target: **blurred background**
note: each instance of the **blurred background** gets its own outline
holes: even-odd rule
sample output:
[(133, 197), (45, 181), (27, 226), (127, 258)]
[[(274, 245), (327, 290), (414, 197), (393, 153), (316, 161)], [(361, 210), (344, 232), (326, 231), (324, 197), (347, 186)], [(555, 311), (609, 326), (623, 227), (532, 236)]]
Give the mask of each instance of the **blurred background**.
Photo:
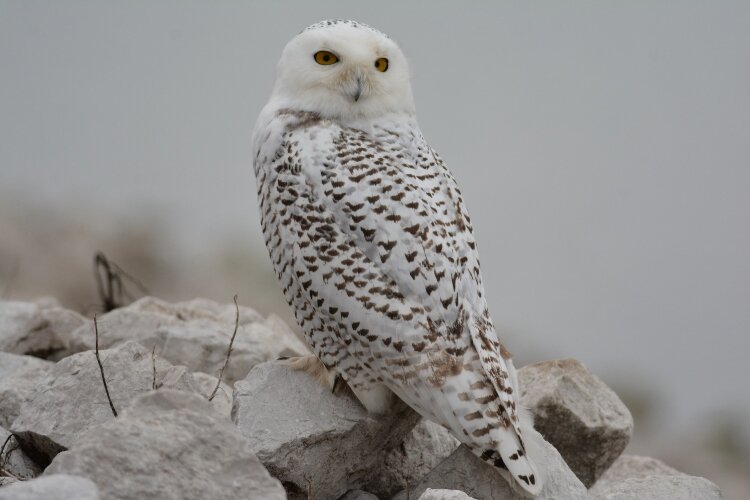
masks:
[(745, 498), (750, 488), (750, 342), (750, 3), (717, 1), (545, 2), (335, 2), (139, 1), (117, 2), (0, 0), (0, 295), (5, 299), (26, 299), (48, 295), (79, 311), (91, 312), (98, 302), (93, 275), (93, 255), (100, 249), (159, 297), (174, 300), (206, 297), (229, 303), (236, 292), (242, 304), (292, 320), (270, 267), (258, 223), (250, 141), (254, 120), (270, 94), (277, 60), (285, 43), (305, 26), (326, 18), (353, 18), (391, 34), (410, 58), (419, 119), (425, 135), (457, 176), (473, 218), (491, 310), (519, 364), (550, 358), (577, 357), (618, 392), (637, 418), (630, 452), (655, 456), (684, 471), (707, 477), (721, 486), (727, 498)]

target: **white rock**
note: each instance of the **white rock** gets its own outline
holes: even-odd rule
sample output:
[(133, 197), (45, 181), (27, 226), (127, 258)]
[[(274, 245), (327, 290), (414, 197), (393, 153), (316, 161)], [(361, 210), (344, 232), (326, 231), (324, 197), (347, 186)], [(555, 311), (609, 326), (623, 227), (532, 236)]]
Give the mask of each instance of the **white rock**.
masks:
[(368, 483), (381, 467), (387, 450), (399, 444), (419, 419), (418, 415), (399, 400), (395, 401), (392, 412), (382, 416), (370, 416), (348, 390), (341, 390), (334, 394), (305, 373), (294, 371), (281, 361), (257, 365), (245, 379), (235, 384), (232, 418), (242, 432), (249, 440), (258, 457), (273, 475), (282, 481), (290, 498), (307, 498), (309, 490), (314, 498), (337, 498), (349, 490), (359, 488)]
[(34, 303), (0, 301), (0, 351), (22, 354), (31, 354), (41, 357), (55, 359), (68, 354), (68, 340), (72, 331), (84, 324), (86, 319), (72, 311), (58, 307), (48, 307)]
[(537, 363), (523, 367), (518, 373), (521, 392), (521, 403), (532, 411), (534, 418), (534, 426), (560, 453), (572, 470), (588, 488), (604, 473), (623, 451), (627, 445), (633, 430), (633, 420), (631, 414), (616, 394), (597, 377), (589, 372), (581, 363), (573, 359)]
[(74, 311), (60, 307), (42, 308), (41, 315), (46, 325), (42, 335), (47, 335), (54, 340), (46, 352), (30, 351), (26, 352), (42, 357), (51, 361), (57, 361), (73, 353), (70, 349), (70, 338), (73, 332), (82, 326), (91, 322), (91, 320), (86, 318)]
[(71, 473), (87, 477), (96, 483), (105, 498), (116, 500), (158, 499), (163, 500), (197, 500), (247, 498), (270, 500), (281, 500), (286, 497), (280, 483), (271, 477), (254, 455), (248, 442), (230, 422), (220, 417), (201, 395), (165, 389), (142, 395), (134, 399), (121, 416), (86, 431), (71, 449), (56, 456), (44, 474)]
[[(216, 411), (227, 419), (231, 419), (232, 401), (232, 388), (222, 382), (213, 400), (210, 402)], [(216, 385), (218, 378), (211, 375), (199, 372), (194, 372), (193, 376), (198, 387), (198, 392), (202, 395), (207, 398), (211, 395)]]
[(80, 477), (64, 474), (58, 474), (41, 477), (27, 481), (20, 481), (4, 487), (0, 488), (0, 500), (99, 500), (100, 496), (96, 485), (90, 480)]
[(656, 475), (684, 475), (683, 473), (665, 464), (661, 461), (650, 457), (637, 456), (633, 455), (621, 455), (612, 465), (597, 481), (589, 490), (590, 495), (596, 494), (600, 492), (605, 492), (613, 484), (618, 483), (631, 478), (643, 478)]
[(409, 485), (417, 484), (424, 477), (435, 467), (459, 447), (460, 443), (446, 428), (423, 418), (406, 437), (400, 445), (394, 448), (387, 454), (383, 468), (372, 483), (365, 488), (383, 498), (390, 498), (396, 493)]
[[(409, 498), (417, 498), (428, 489), (451, 489), (461, 491), (472, 497), (479, 499), (508, 500), (519, 500), (525, 497), (509, 484), (497, 469), (478, 458), (466, 447), (462, 445), (428, 474), (420, 483), (411, 488)], [(536, 434), (535, 439), (526, 439), (528, 455), (535, 457), (540, 475), (545, 483), (542, 492), (537, 498), (541, 500), (575, 500), (588, 498), (586, 488), (569, 468), (555, 448)], [(407, 492), (403, 491), (393, 499), (405, 500)]]
[(722, 498), (719, 488), (709, 481), (702, 478), (689, 476), (673, 468), (654, 458), (630, 455), (622, 455), (615, 462), (603, 475), (589, 491), (590, 497), (597, 500), (611, 499), (624, 500), (672, 498), (677, 498), (687, 500), (696, 499), (715, 499)]
[(691, 500), (721, 500), (723, 497), (718, 487), (707, 479), (684, 475), (652, 475), (654, 476), (632, 478), (616, 483), (610, 483), (607, 488), (590, 496), (591, 500), (663, 500), (668, 499)]
[[(234, 304), (221, 304), (209, 299), (200, 298), (174, 303), (169, 303), (154, 297), (144, 297), (126, 307), (135, 310), (155, 312), (171, 316), (176, 316), (179, 320), (188, 321), (198, 319), (207, 319), (234, 324), (236, 316), (236, 309)], [(263, 317), (251, 308), (239, 305), (239, 325), (245, 325), (264, 321)]]
[(430, 489), (428, 488), (419, 498), (418, 500), (475, 500), (474, 498), (469, 496), (462, 491), (441, 489)]
[(33, 460), (24, 453), (16, 439), (12, 437), (8, 439), (11, 433), (4, 428), (0, 426), (0, 448), (5, 444), (4, 450), (0, 456), (0, 471), (11, 474), (13, 478), (24, 479), (30, 479), (38, 476), (42, 472), (42, 468), (37, 465)]
[(19, 480), (13, 477), (7, 476), (0, 476), (0, 488), (7, 486), (14, 483), (19, 482)]
[(30, 356), (0, 352), (0, 427), (9, 428), (19, 413), (21, 404), (36, 382), (54, 363)]
[[(173, 363), (187, 366), (191, 371), (202, 372), (217, 376), (224, 362), (235, 323), (235, 305), (221, 305), (205, 299), (198, 299), (188, 302), (172, 304), (148, 296), (126, 307), (114, 310), (99, 318), (100, 348), (108, 348), (129, 340), (137, 340), (149, 349), (155, 346), (158, 354)], [(261, 362), (276, 359), (283, 353), (304, 353), (306, 348), (292, 333), (269, 328), (261, 316), (251, 309), (241, 306), (239, 326), (233, 347), (231, 358), (223, 379), (228, 385), (244, 377), (252, 367)], [(89, 324), (72, 332), (71, 349), (78, 351), (93, 349), (94, 341), (93, 328)]]
[(3, 301), (0, 305), (0, 351), (11, 352), (21, 354), (26, 353), (30, 346), (42, 345), (44, 349), (49, 346), (51, 339), (38, 337), (37, 333), (43, 324), (40, 314), (40, 307), (32, 303)]
[[(104, 422), (113, 418), (106, 396), (94, 351), (86, 351), (68, 357), (58, 362), (39, 379), (22, 405), (19, 416), (12, 425), (12, 431), (16, 434), (24, 449), (41, 465), (45, 465), (59, 452), (70, 446), (84, 430), (96, 424)], [(182, 367), (174, 367), (159, 356), (152, 360), (151, 352), (136, 342), (129, 342), (112, 349), (99, 351), (110, 393), (115, 409), (122, 409), (138, 394), (152, 390), (154, 361), (156, 365), (156, 386), (170, 387), (192, 392), (197, 391), (197, 386), (190, 373)]]

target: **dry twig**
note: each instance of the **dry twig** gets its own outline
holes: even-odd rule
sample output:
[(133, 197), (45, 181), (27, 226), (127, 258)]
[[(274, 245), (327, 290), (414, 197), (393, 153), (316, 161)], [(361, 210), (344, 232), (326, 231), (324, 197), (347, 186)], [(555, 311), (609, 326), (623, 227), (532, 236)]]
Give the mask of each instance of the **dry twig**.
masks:
[(307, 484), (307, 500), (314, 500), (314, 498), (312, 488), (312, 482), (309, 476), (305, 475), (304, 478)]
[(99, 367), (102, 380), (107, 398), (114, 417), (118, 416), (117, 412), (113, 404), (108, 388), (106, 381), (103, 366), (99, 354), (99, 336), (97, 318), (95, 314), (93, 318), (95, 330), (95, 354), (97, 362)]
[(152, 390), (156, 390), (157, 389), (156, 384), (156, 374), (155, 353), (155, 348), (156, 346), (154, 344), (152, 351)]
[(19, 444), (17, 438), (16, 441), (15, 447), (9, 449), (7, 453), (5, 451), (5, 447), (9, 442), (11, 438), (15, 438), (15, 434), (10, 433), (5, 440), (0, 448), (0, 476), (11, 477), (19, 480), (23, 479), (19, 477), (7, 470), (5, 468), (12, 452), (19, 448)]
[(108, 312), (121, 307), (124, 303), (124, 299), (133, 301), (133, 297), (125, 286), (123, 278), (137, 287), (143, 294), (150, 295), (148, 289), (136, 278), (125, 271), (113, 261), (109, 260), (103, 252), (96, 252), (94, 260), (94, 270), (97, 288), (104, 312)]
[(235, 294), (233, 298), (236, 310), (235, 326), (232, 334), (227, 352), (224, 363), (220, 371), (216, 386), (212, 392), (208, 399), (209, 402), (213, 400), (217, 393), (220, 387), (222, 380), (224, 372), (229, 362), (232, 350), (233, 343), (235, 339), (238, 330), (239, 322), (239, 316), (238, 295)]
[(4, 467), (7, 462), (7, 461), (12, 450), (8, 452), (8, 453), (4, 458), (3, 455), (5, 452), (5, 448), (8, 443), (10, 439), (14, 437), (12, 433), (10, 433), (6, 438), (1, 447), (0, 448), (0, 472)]

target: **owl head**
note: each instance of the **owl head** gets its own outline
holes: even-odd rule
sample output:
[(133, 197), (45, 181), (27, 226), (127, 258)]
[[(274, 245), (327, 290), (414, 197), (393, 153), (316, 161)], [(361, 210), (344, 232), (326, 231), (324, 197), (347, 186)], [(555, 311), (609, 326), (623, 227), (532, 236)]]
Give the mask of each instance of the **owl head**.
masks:
[(384, 34), (368, 26), (352, 21), (331, 20), (318, 23), (307, 28), (295, 37), (286, 45), (278, 65), (273, 97), (279, 106), (315, 112), (329, 119), (354, 120), (392, 113), (415, 113), (407, 60), (397, 44)]

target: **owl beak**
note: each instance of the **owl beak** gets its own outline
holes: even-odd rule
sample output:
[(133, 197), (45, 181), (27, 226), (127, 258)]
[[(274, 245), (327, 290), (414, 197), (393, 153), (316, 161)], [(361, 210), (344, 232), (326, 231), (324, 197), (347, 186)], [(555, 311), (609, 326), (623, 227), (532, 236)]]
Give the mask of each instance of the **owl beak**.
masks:
[(352, 96), (355, 102), (357, 102), (361, 96), (362, 95), (363, 87), (363, 83), (361, 77), (357, 77), (356, 80), (356, 88)]
[(370, 83), (364, 69), (358, 66), (355, 66), (348, 69), (342, 76), (340, 82), (342, 94), (347, 98), (351, 98), (355, 104), (356, 103), (367, 96), (370, 90)]

